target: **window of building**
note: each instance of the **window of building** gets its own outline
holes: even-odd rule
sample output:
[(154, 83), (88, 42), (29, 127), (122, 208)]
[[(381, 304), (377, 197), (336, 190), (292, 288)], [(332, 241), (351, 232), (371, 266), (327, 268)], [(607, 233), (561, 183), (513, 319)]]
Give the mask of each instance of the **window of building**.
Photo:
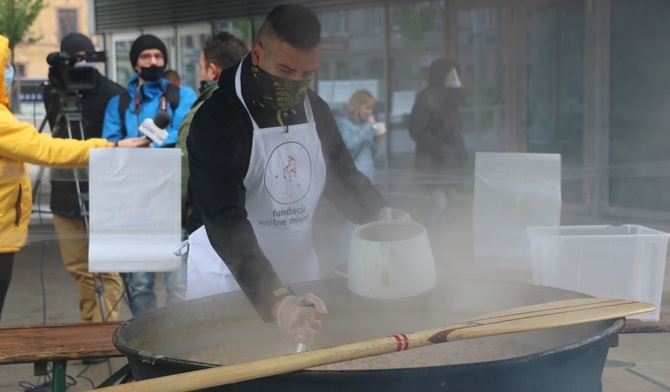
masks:
[(59, 41), (68, 34), (72, 33), (77, 32), (77, 25), (78, 27), (77, 18), (77, 10), (71, 9), (59, 9), (58, 12), (58, 16), (59, 30), (60, 36)]
[(366, 19), (368, 23), (366, 24), (367, 32), (371, 34), (378, 34), (383, 33), (384, 25), (384, 14), (382, 8), (374, 8), (366, 10)]
[(15, 72), (17, 77), (26, 77), (26, 64), (24, 63), (16, 63), (14, 64)]
[(319, 16), (322, 26), (322, 37), (341, 36), (349, 36), (349, 28), (350, 12), (344, 11), (336, 11), (338, 12), (324, 13)]
[(345, 80), (350, 79), (350, 63), (347, 59), (343, 61), (335, 61), (335, 74), (336, 72), (335, 79), (338, 80)]
[(336, 28), (334, 32), (336, 36), (347, 36), (349, 31), (349, 21), (348, 12), (336, 12)]
[(192, 35), (188, 35), (183, 38), (183, 46), (186, 48), (191, 49), (195, 48), (194, 41), (194, 36)]

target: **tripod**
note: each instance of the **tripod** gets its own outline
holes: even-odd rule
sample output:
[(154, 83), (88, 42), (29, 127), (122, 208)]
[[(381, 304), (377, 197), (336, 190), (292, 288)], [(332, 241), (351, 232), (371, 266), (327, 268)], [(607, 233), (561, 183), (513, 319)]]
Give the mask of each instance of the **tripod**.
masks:
[[(47, 114), (40, 128), (40, 133), (55, 108), (54, 102), (60, 102), (60, 109), (53, 123), (52, 135), (56, 136), (66, 130), (68, 138), (74, 139), (75, 135), (83, 141), (85, 137), (82, 113), (81, 95), (76, 91), (61, 92), (54, 89), (50, 92), (58, 101), (54, 99), (48, 109)], [(81, 182), (87, 180), (77, 168), (70, 171), (73, 176), (72, 181), (75, 187), (78, 205), (85, 229), (88, 233), (89, 227), (89, 223), (87, 206), (88, 194), (82, 190)], [(91, 273), (94, 289), (97, 295), (99, 308), (102, 321), (107, 321), (108, 317), (104, 298), (105, 290), (105, 286), (103, 275), (99, 273)], [(40, 186), (43, 172), (43, 168), (40, 168), (34, 192), (36, 193)]]

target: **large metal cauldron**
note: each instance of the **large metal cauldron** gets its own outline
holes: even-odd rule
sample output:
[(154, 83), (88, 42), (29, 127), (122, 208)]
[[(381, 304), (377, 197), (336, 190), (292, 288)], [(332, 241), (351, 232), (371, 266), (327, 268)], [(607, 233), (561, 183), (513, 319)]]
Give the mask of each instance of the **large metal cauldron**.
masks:
[[(427, 349), (447, 350), (453, 358), (449, 365), (388, 369), (336, 371), (308, 370), (254, 380), (213, 389), (220, 391), (475, 391), (528, 391), (585, 392), (598, 391), (610, 342), (624, 326), (624, 319), (454, 342), (386, 355), (395, 356)], [(558, 300), (586, 297), (580, 293), (540, 286), (468, 280), (438, 279), (437, 285), (427, 293), (411, 298), (391, 300), (377, 300), (358, 296), (348, 291), (345, 278), (293, 285), (297, 292), (312, 291), (325, 300), (329, 313), (311, 348), (328, 346), (432, 328), (497, 310)], [(187, 359), (192, 352), (232, 342), (244, 342), (250, 352), (271, 342), (286, 341), (285, 352), (290, 353), (294, 346), (281, 333), (275, 323), (262, 323), (242, 293), (229, 293), (185, 302), (158, 310), (127, 321), (114, 334), (114, 346), (128, 357), (135, 379), (139, 380), (215, 366)]]

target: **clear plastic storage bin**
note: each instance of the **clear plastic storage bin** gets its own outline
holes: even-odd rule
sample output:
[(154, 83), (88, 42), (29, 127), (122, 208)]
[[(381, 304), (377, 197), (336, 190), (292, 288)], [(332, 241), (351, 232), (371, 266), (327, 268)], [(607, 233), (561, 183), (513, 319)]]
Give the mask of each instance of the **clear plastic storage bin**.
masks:
[(667, 247), (670, 234), (638, 225), (627, 225), (617, 226), (600, 225), (588, 226), (529, 227), (527, 231), (529, 236), (532, 266), (533, 283), (576, 291), (599, 297), (621, 298), (651, 303), (656, 306), (656, 311), (630, 317), (646, 321), (657, 321), (659, 317), (664, 278)]

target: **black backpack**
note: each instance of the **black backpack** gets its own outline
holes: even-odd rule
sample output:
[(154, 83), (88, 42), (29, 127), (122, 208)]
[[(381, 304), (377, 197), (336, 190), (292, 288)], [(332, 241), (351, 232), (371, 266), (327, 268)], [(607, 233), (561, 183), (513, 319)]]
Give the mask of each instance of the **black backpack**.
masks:
[[(168, 84), (163, 93), (174, 113), (179, 105), (180, 97), (180, 87), (172, 84)], [(119, 103), (118, 107), (121, 124), (121, 129), (125, 131), (125, 113), (127, 109), (130, 102), (130, 96), (127, 90), (120, 94)]]

